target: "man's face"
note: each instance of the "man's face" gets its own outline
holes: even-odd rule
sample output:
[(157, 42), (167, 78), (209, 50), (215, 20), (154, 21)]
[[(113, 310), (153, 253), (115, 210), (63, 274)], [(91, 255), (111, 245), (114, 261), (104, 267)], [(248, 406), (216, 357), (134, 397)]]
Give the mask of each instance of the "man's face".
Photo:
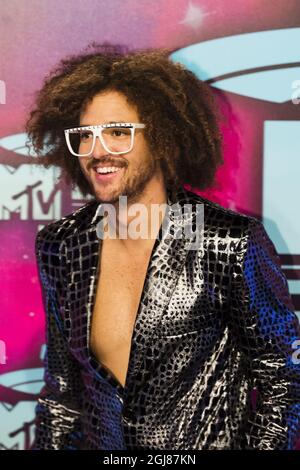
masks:
[[(151, 180), (157, 177), (160, 169), (156, 167), (153, 155), (151, 153), (145, 138), (143, 129), (135, 129), (134, 144), (130, 152), (118, 155), (110, 154), (103, 147), (97, 136), (94, 149), (91, 155), (84, 157), (78, 157), (81, 168), (85, 176), (89, 182), (94, 192), (96, 199), (105, 202), (117, 202), (120, 195), (128, 197), (128, 202), (137, 200)], [(94, 96), (80, 115), (80, 125), (97, 125), (112, 122), (127, 122), (140, 123), (136, 108), (128, 103), (125, 95), (117, 91), (109, 91), (107, 90)], [(97, 165), (120, 168), (117, 172), (108, 174), (100, 174), (95, 170)]]

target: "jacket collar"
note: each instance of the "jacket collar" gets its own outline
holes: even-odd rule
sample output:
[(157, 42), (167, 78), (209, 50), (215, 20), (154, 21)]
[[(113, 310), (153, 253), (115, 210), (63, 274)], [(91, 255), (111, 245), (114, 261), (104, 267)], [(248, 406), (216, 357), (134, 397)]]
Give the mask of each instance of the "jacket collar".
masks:
[[(168, 219), (163, 231), (161, 226), (158, 236), (155, 241), (149, 263), (133, 330), (125, 388), (115, 379), (107, 368), (96, 360), (89, 347), (90, 337), (91, 321), (96, 295), (96, 291), (99, 278), (99, 264), (102, 240), (97, 237), (97, 224), (103, 216), (99, 215), (101, 202), (93, 201), (80, 213), (80, 224), (73, 233), (71, 246), (73, 247), (69, 257), (70, 275), (71, 275), (69, 300), (71, 316), (70, 343), (73, 352), (81, 362), (87, 362), (100, 379), (113, 385), (124, 398), (129, 400), (131, 395), (134, 391), (134, 377), (139, 373), (140, 368), (147, 345), (151, 344), (151, 338), (159, 330), (159, 326), (187, 257), (190, 239), (186, 237), (183, 228), (186, 224), (192, 223), (195, 216), (195, 211), (190, 211), (183, 219), (181, 210), (184, 204), (190, 204), (191, 200), (185, 189), (181, 188), (175, 194), (168, 190)], [(176, 236), (181, 230), (182, 236)]]

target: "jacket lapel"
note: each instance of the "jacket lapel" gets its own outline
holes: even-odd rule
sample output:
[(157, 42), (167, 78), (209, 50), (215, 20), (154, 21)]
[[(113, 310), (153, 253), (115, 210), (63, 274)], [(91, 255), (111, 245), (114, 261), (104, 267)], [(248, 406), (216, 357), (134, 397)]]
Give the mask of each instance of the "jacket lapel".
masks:
[[(70, 344), (74, 354), (82, 362), (86, 362), (97, 372), (100, 379), (108, 381), (117, 388), (121, 395), (130, 397), (130, 392), (133, 392), (134, 377), (142, 373), (141, 365), (145, 351), (159, 325), (164, 312), (169, 302), (181, 271), (184, 266), (191, 240), (185, 236), (184, 226), (193, 222), (195, 215), (195, 211), (190, 212), (183, 220), (182, 215), (183, 205), (189, 203), (186, 191), (182, 188), (173, 197), (168, 191), (168, 208), (158, 236), (155, 241), (149, 263), (131, 340), (131, 347), (128, 367), (125, 388), (115, 379), (103, 365), (96, 361), (89, 347), (92, 311), (94, 307), (99, 276), (99, 265), (102, 240), (97, 237), (97, 225), (103, 217), (97, 214), (101, 204), (96, 201), (91, 204), (86, 212), (82, 214), (81, 225), (73, 236), (75, 246), (69, 254), (71, 277), (70, 313), (72, 311), (71, 322), (71, 333)], [(177, 204), (178, 211), (174, 210), (173, 204)]]

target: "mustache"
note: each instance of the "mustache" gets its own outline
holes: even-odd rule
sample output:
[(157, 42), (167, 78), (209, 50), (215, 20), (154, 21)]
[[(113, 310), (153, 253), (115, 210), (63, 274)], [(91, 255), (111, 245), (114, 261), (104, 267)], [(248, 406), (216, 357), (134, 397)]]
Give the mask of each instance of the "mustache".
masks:
[(89, 168), (89, 169), (94, 167), (100, 164), (106, 164), (120, 168), (127, 166), (127, 161), (125, 160), (121, 160), (120, 158), (116, 159), (112, 159), (109, 155), (109, 157), (96, 160), (90, 163)]

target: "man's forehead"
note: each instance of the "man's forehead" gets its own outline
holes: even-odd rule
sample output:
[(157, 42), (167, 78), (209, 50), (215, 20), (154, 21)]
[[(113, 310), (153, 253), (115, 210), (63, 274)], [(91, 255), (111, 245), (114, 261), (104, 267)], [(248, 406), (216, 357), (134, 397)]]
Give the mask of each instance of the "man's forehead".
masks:
[[(102, 124), (111, 124), (117, 122), (136, 122), (138, 119), (138, 110), (136, 105), (128, 102), (126, 96), (120, 92), (116, 92), (124, 97), (124, 101), (119, 99), (119, 96), (113, 92), (98, 93), (92, 97), (89, 101), (85, 103), (80, 114), (80, 123), (84, 126)], [(111, 96), (110, 93), (114, 93)]]

